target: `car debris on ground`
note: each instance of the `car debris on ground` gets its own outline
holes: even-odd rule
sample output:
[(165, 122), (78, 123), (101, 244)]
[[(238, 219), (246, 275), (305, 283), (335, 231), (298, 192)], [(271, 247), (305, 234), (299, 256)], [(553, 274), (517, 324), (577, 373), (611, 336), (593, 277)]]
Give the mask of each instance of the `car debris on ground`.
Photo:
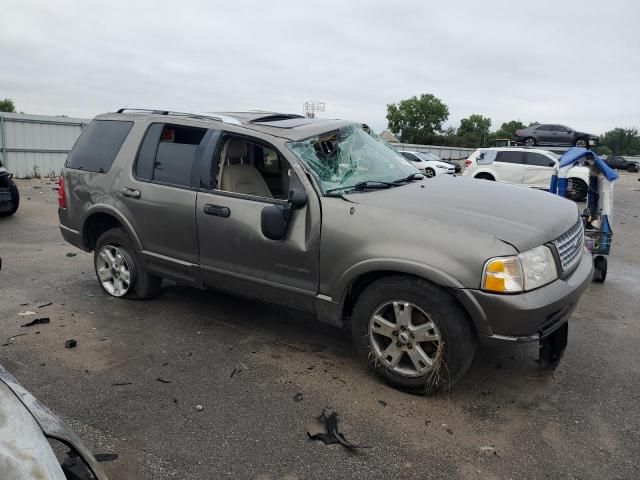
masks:
[(337, 412), (331, 412), (328, 416), (324, 409), (321, 414), (321, 415), (307, 425), (307, 434), (311, 440), (321, 440), (325, 445), (340, 444), (348, 449), (366, 448), (366, 447), (355, 445), (348, 441), (338, 429), (338, 417)]
[(42, 318), (37, 318), (33, 320), (32, 321), (21, 325), (21, 327), (30, 327), (36, 325), (42, 324), (46, 324), (50, 323), (50, 318), (48, 317), (40, 317)]
[(70, 349), (75, 348), (77, 345), (77, 341), (74, 339), (70, 339), (66, 341), (65, 342), (65, 348)]

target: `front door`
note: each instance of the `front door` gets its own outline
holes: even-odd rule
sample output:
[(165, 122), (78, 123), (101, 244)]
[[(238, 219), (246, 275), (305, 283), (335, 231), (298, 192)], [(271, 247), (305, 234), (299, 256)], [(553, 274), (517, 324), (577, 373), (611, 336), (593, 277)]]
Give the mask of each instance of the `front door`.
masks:
[[(222, 137), (214, 162), (212, 190), (201, 189), (198, 195), (195, 215), (200, 249), (200, 267), (205, 282), (211, 286), (228, 290), (248, 296), (309, 310), (313, 308), (319, 280), (319, 251), (321, 214), (319, 200), (308, 182), (302, 183), (284, 155), (274, 147), (257, 138), (233, 136), (227, 134)], [(287, 206), (288, 192), (293, 189), (303, 189), (308, 197), (306, 206), (292, 211), (284, 239), (272, 241), (263, 235), (261, 227), (262, 210), (269, 205)]]

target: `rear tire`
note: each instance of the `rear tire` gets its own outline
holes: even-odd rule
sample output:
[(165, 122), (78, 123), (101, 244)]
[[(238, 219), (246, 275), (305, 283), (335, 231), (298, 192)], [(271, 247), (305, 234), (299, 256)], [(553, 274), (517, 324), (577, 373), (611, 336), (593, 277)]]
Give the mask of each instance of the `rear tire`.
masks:
[(4, 217), (13, 215), (17, 210), (19, 206), (20, 201), (20, 197), (19, 192), (17, 186), (13, 180), (10, 180), (8, 189), (11, 195), (12, 201), (12, 208), (8, 212), (4, 212), (0, 213), (0, 217)]
[(528, 147), (533, 147), (536, 145), (536, 141), (535, 138), (531, 137), (527, 137), (524, 142), (524, 145)]
[(106, 293), (115, 297), (141, 300), (156, 297), (160, 292), (161, 278), (146, 272), (141, 263), (137, 253), (129, 236), (123, 228), (117, 227), (106, 231), (98, 238), (94, 253), (94, 266), (99, 284)]
[(602, 283), (605, 281), (607, 273), (607, 263), (608, 265), (607, 257), (600, 255), (593, 258), (594, 266), (593, 282)]
[(630, 172), (636, 172), (636, 167), (632, 166), (634, 165), (630, 165), (627, 167), (627, 171)]
[(583, 148), (587, 148), (588, 146), (588, 142), (586, 139), (582, 138), (578, 138), (575, 142), (575, 146), (578, 147)]
[(447, 291), (420, 278), (399, 275), (379, 279), (366, 288), (357, 300), (352, 317), (352, 332), (358, 355), (366, 366), (378, 376), (394, 387), (415, 393), (425, 394), (453, 386), (466, 372), (471, 364), (476, 350), (476, 337), (466, 313), (455, 299)]
[(495, 181), (495, 178), (491, 175), (487, 173), (479, 173), (473, 178), (484, 180)]

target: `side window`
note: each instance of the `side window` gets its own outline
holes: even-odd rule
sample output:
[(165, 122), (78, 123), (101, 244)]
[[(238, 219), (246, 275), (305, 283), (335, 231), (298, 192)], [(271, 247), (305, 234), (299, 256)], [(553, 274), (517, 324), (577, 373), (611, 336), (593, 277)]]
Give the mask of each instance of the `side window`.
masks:
[(552, 130), (558, 132), (564, 133), (568, 132), (568, 129), (566, 127), (559, 125), (554, 125), (553, 127), (552, 125)]
[(478, 158), (477, 156), (476, 163), (479, 165), (487, 165), (492, 163), (496, 160), (497, 152), (494, 150), (488, 150), (483, 152), (479, 153)]
[(543, 131), (550, 131), (552, 130), (552, 126), (550, 125), (539, 125), (536, 130)]
[(191, 173), (196, 154), (196, 149), (208, 130), (201, 128), (157, 123), (150, 126), (146, 133), (140, 148), (134, 171), (137, 178), (180, 186), (191, 187)]
[(496, 161), (504, 163), (521, 164), (523, 163), (522, 152), (516, 151), (501, 151), (498, 152)]
[(218, 170), (216, 185), (218, 190), (271, 199), (284, 199), (288, 197), (290, 178), (292, 174), (289, 164), (276, 149), (257, 140), (253, 141), (249, 138), (228, 136), (223, 142), (223, 147), (217, 160)]
[(526, 163), (529, 165), (539, 166), (550, 167), (553, 161), (553, 160), (541, 154), (532, 152), (526, 152)]
[(401, 153), (406, 159), (416, 162), (420, 160), (413, 154), (409, 152), (401, 152)]
[(133, 126), (133, 122), (113, 120), (94, 120), (87, 127), (80, 136), (69, 155), (65, 165), (70, 168), (102, 173), (107, 173), (111, 167), (121, 147)]

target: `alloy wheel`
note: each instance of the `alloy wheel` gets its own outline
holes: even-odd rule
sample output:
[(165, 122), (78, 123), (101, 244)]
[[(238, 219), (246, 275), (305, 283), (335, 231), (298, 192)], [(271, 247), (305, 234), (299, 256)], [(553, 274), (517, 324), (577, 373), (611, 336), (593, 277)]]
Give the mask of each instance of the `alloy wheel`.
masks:
[(414, 303), (402, 300), (391, 300), (378, 306), (371, 317), (369, 323), (369, 338), (373, 353), (381, 363), (398, 375), (409, 377), (420, 377), (437, 367), (440, 358), (442, 343), (440, 332), (436, 324), (428, 314)]
[(131, 285), (131, 267), (128, 262), (126, 253), (118, 247), (113, 245), (105, 245), (100, 250), (96, 258), (96, 270), (99, 280), (106, 291), (110, 294), (116, 297), (121, 297), (127, 294)]

